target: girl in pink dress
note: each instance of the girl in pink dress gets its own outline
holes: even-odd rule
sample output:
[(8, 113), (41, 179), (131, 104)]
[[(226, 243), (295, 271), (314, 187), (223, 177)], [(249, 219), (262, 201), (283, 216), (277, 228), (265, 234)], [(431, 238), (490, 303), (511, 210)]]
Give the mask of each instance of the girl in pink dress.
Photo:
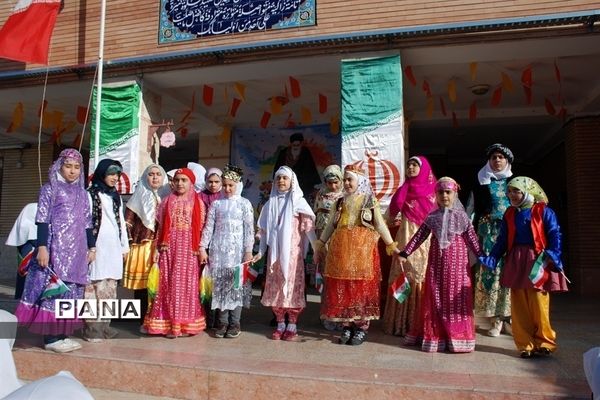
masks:
[(406, 344), (411, 345), (421, 344), (422, 350), (427, 352), (446, 351), (457, 353), (472, 352), (475, 347), (475, 331), (473, 311), (473, 294), (468, 255), (469, 249), (478, 256), (482, 254), (476, 233), (457, 195), (459, 187), (454, 178), (442, 177), (436, 184), (436, 201), (439, 208), (430, 213), (400, 255), (400, 262), (402, 266), (408, 257), (432, 234), (421, 310), (421, 324), (412, 326), (406, 337)]
[[(254, 262), (259, 260), (269, 247), (266, 266), (265, 287), (261, 301), (263, 305), (273, 308), (277, 323), (277, 328), (272, 335), (272, 339), (277, 340), (281, 339), (291, 341), (297, 340), (297, 317), (306, 306), (305, 295), (304, 260), (309, 240), (313, 249), (317, 238), (314, 232), (315, 214), (304, 198), (295, 174), (288, 166), (282, 166), (276, 171), (274, 181), (269, 199), (262, 209), (259, 218), (258, 223), (260, 238), (260, 252), (252, 258)], [(286, 327), (285, 318), (287, 313), (288, 323)]]

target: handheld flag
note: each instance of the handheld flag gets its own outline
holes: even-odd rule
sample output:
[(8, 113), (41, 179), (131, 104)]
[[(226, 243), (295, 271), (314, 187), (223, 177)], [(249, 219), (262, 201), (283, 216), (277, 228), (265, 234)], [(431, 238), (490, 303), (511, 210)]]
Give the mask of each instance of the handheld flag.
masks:
[(52, 297), (59, 296), (65, 293), (70, 290), (66, 285), (56, 274), (53, 270), (49, 269), (49, 279), (43, 292), (42, 291), (41, 299), (46, 299)]
[(404, 273), (400, 273), (399, 277), (391, 284), (390, 289), (392, 295), (399, 303), (403, 303), (410, 295), (411, 289), (408, 279)]
[(245, 283), (250, 282), (254, 282), (254, 281), (258, 275), (258, 272), (250, 266), (250, 261), (242, 263), (235, 266), (234, 277), (234, 288), (237, 289), (241, 288)]
[(535, 260), (530, 273), (529, 278), (533, 285), (537, 289), (541, 289), (549, 277), (549, 273), (546, 269), (551, 261), (550, 257), (543, 251), (539, 255)]
[(324, 280), (322, 274), (317, 270), (315, 274), (315, 287), (318, 291), (321, 294), (323, 291), (324, 284)]
[(18, 269), (18, 273), (19, 275), (24, 277), (27, 273), (29, 268), (29, 263), (31, 260), (34, 252), (32, 247), (32, 250), (26, 255), (22, 258), (19, 264)]
[(48, 64), (49, 47), (52, 34), (61, 5), (61, 0), (19, 0), (10, 16), (0, 30), (0, 57), (27, 63)]

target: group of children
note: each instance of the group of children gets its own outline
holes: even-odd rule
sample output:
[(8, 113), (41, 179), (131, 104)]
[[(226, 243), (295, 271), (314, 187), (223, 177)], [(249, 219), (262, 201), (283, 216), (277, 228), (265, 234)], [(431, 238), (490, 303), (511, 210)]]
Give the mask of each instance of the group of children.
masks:
[[(170, 187), (164, 169), (154, 163), (147, 167), (125, 208), (116, 188), (123, 167), (117, 160), (102, 160), (95, 169), (90, 189), (84, 189), (82, 156), (74, 149), (64, 150), (50, 169), (50, 180), (41, 190), (37, 214), (38, 246), (27, 275), (23, 295), (16, 312), (21, 323), (30, 324), (43, 334), (46, 349), (58, 352), (72, 351), (82, 346), (68, 337), (81, 325), (79, 320), (54, 319), (54, 297), (44, 297), (48, 283), (59, 278), (69, 288), (57, 297), (68, 299), (115, 299), (118, 279), (140, 299), (145, 299), (149, 270), (154, 266), (159, 270), (156, 294), (144, 305), (142, 333), (162, 335), (173, 338), (197, 334), (206, 328), (208, 311), (215, 311), (215, 337), (238, 338), (242, 308), (250, 306), (251, 282), (243, 279), (250, 265), (266, 256), (264, 289), (260, 303), (272, 309), (277, 325), (270, 337), (274, 340), (297, 341), (297, 319), (306, 306), (304, 261), (310, 244), (317, 270), (324, 278), (320, 316), (323, 321), (341, 328), (339, 344), (359, 345), (366, 340), (370, 321), (380, 318), (380, 283), (382, 275), (377, 244), (381, 237), (388, 255), (394, 255), (395, 275), (406, 271), (415, 286), (410, 318), (400, 312), (406, 323), (406, 343), (421, 345), (424, 351), (473, 352), (475, 341), (472, 290), (468, 249), (481, 258), (481, 263), (491, 268), (506, 254), (501, 284), (513, 288), (513, 329), (516, 345), (525, 357), (537, 352), (549, 354), (557, 348), (548, 317), (548, 291), (565, 288), (560, 259), (560, 233), (556, 219), (538, 185), (530, 178), (514, 178), (509, 184), (508, 195), (513, 206), (506, 212), (499, 238), (489, 255), (485, 257), (471, 223), (458, 198), (459, 185), (447, 176), (436, 181), (424, 157), (411, 157), (406, 180), (415, 186), (401, 191), (402, 199), (392, 209), (391, 222), (403, 216), (411, 222), (403, 230), (401, 246), (393, 239), (365, 172), (354, 165), (326, 167), (323, 175), (324, 183), (312, 208), (306, 201), (295, 173), (285, 165), (276, 170), (269, 199), (260, 211), (256, 234), (252, 204), (241, 196), (243, 171), (230, 165), (223, 171), (212, 167), (202, 176), (188, 167), (174, 171)], [(85, 321), (83, 338), (94, 343), (117, 335), (108, 320)], [(210, 310), (204, 310), (199, 297), (199, 276), (210, 275), (213, 283)], [(549, 265), (541, 274), (548, 279), (540, 286), (528, 280), (531, 265), (542, 255)], [(429, 247), (426, 267), (412, 268), (410, 261), (426, 242)], [(253, 256), (252, 251), (256, 236), (260, 241), (259, 252)], [(422, 201), (421, 195), (433, 189), (434, 194)], [(419, 168), (411, 177), (411, 162)], [(421, 169), (425, 177), (415, 181)]]

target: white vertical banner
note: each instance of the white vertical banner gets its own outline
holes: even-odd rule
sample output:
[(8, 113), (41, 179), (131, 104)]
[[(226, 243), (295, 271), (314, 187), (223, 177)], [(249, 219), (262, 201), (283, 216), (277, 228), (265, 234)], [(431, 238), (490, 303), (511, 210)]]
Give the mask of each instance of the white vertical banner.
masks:
[(342, 145), (342, 166), (353, 164), (359, 165), (368, 176), (375, 195), (380, 202), (382, 211), (386, 210), (391, 197), (404, 179), (404, 123), (402, 101), (402, 80), (400, 60), (399, 56), (377, 58), (343, 60), (341, 67), (341, 92), (342, 114), (341, 123)]

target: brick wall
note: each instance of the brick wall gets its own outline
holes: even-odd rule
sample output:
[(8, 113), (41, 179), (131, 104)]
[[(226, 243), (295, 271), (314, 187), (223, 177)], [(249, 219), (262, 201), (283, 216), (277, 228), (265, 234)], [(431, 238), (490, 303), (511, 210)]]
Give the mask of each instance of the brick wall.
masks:
[(569, 243), (568, 246), (569, 256), (568, 260), (571, 280), (573, 281), (572, 290), (583, 295), (600, 295), (600, 247), (600, 210), (598, 196), (600, 192), (600, 116), (573, 119), (566, 127), (566, 157)]
[[(287, 39), (394, 28), (531, 16), (599, 9), (598, 1), (580, 0), (510, 0), (487, 2), (476, 0), (342, 0), (317, 0), (317, 26), (215, 36), (176, 44), (158, 45), (159, 0), (109, 0), (107, 6), (105, 45), (105, 61), (121, 58), (238, 44)], [(100, 0), (89, 0), (85, 2), (66, 0), (64, 8), (58, 17), (51, 46), (50, 66), (79, 65), (95, 62), (97, 58), (99, 37)], [(0, 25), (4, 22), (17, 1), (0, 1)], [(0, 71), (23, 68), (22, 64), (0, 60)], [(25, 69), (39, 67), (35, 65), (26, 65)]]

